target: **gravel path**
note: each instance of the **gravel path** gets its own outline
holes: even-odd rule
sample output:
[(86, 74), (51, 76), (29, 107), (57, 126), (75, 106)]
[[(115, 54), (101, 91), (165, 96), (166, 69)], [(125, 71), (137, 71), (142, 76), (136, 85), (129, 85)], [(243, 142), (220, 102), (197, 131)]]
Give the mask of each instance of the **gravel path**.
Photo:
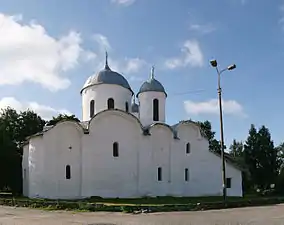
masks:
[(143, 214), (136, 215), (117, 213), (106, 213), (102, 212), (92, 213), (65, 212), (61, 211), (54, 212), (48, 211), (35, 210), (24, 208), (0, 207), (0, 225), (35, 225), (33, 224), (42, 225), (40, 224), (49, 225), (61, 225), (65, 224), (78, 225), (76, 224), (85, 225), (111, 225), (115, 224), (120, 225), (120, 224), (131, 225), (167, 225), (171, 224), (183, 225), (187, 224), (188, 225), (230, 225), (277, 225), (284, 224), (284, 205), (274, 205), (276, 206), (262, 207), (257, 207), (233, 209), (205, 211), (201, 212), (181, 212), (165, 213)]

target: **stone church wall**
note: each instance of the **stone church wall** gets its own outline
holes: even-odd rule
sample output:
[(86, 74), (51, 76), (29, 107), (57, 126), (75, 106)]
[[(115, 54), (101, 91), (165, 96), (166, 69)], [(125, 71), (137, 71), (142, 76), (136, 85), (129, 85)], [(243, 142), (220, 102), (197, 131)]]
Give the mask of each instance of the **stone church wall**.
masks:
[[(199, 129), (195, 124), (181, 124), (176, 127), (178, 139), (174, 137), (173, 131), (166, 125), (156, 124), (149, 129), (150, 135), (144, 135), (139, 121), (133, 116), (119, 110), (108, 110), (97, 115), (90, 121), (88, 134), (84, 134), (82, 129), (76, 122), (61, 122), (47, 132), (41, 137), (35, 137), (30, 140), (28, 147), (27, 161), (24, 155), (23, 165), (29, 168), (29, 177), (25, 184), (25, 194), (31, 197), (62, 198), (67, 199), (88, 197), (92, 196), (111, 197), (175, 196), (183, 196), (222, 195), (221, 158), (208, 151), (208, 141), (201, 136)], [(230, 196), (242, 196), (242, 182), (241, 171), (227, 163), (227, 177), (231, 179), (232, 187), (227, 189)], [(70, 168), (70, 180), (66, 176), (66, 168), (69, 164)], [(117, 143), (116, 152), (114, 152), (114, 143)], [(190, 148), (186, 149), (189, 142)]]
[[(107, 111), (102, 114), (95, 117), (90, 123), (89, 134), (84, 136), (83, 167), (83, 183), (82, 196), (122, 197), (136, 197), (138, 192), (138, 154), (142, 136), (142, 130), (136, 118), (117, 111)], [(118, 157), (113, 155), (113, 145), (116, 141), (118, 145)]]

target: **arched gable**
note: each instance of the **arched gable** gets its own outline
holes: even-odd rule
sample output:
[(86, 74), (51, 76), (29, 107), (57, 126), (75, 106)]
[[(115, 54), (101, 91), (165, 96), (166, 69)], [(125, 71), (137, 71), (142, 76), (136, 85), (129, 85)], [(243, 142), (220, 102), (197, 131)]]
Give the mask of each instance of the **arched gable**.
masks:
[[(81, 125), (75, 121), (69, 120), (61, 121), (44, 133), (43, 138), (43, 145), (44, 151), (42, 159), (45, 159), (42, 166), (43, 170), (43, 175), (44, 179), (47, 179), (51, 182), (46, 182), (40, 189), (43, 194), (48, 194), (57, 193), (58, 198), (63, 198), (73, 196), (75, 197), (80, 196), (81, 180), (82, 172), (80, 163), (82, 159), (83, 148), (82, 147), (84, 131)], [(55, 182), (59, 185), (54, 185)]]
[(188, 126), (193, 128), (197, 131), (197, 135), (199, 139), (203, 138), (203, 135), (202, 137), (200, 126), (195, 122), (189, 120), (187, 121), (181, 121), (177, 124), (172, 127), (175, 132), (178, 138), (179, 136), (179, 131), (182, 126)]
[(145, 133), (145, 131), (141, 123), (138, 118), (131, 114), (131, 113), (118, 109), (106, 109), (108, 110), (104, 110), (98, 113), (89, 121), (88, 129), (90, 132), (92, 125), (93, 121), (97, 120), (103, 116), (113, 115), (117, 115), (122, 117), (126, 119), (134, 122), (143, 134)]
[(59, 127), (63, 125), (68, 124), (74, 126), (80, 134), (81, 135), (83, 135), (85, 131), (84, 130), (84, 129), (80, 123), (76, 121), (70, 120), (63, 120), (61, 121), (60, 121), (53, 126), (49, 128), (46, 132), (48, 132), (54, 129), (55, 128)]
[(151, 135), (151, 128), (155, 127), (156, 126), (162, 126), (169, 130), (172, 134), (174, 139), (178, 139), (178, 138), (175, 131), (170, 125), (163, 123), (155, 123), (151, 124), (151, 125), (147, 127), (150, 135)]
[(76, 126), (77, 130), (80, 132), (86, 133), (86, 129), (78, 122), (73, 120), (63, 120), (58, 122), (55, 125), (47, 126), (44, 127), (42, 131), (36, 133), (26, 137), (26, 142), (25, 140), (24, 145), (28, 144), (28, 143), (30, 139), (35, 137), (45, 135), (43, 134), (51, 130), (57, 126), (61, 124), (69, 122)]

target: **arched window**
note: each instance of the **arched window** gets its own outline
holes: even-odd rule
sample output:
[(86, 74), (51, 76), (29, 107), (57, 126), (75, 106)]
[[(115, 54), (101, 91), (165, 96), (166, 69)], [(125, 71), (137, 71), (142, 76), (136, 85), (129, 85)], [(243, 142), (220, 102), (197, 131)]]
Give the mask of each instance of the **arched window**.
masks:
[(153, 120), (155, 121), (159, 121), (159, 100), (158, 99), (154, 99), (153, 102)]
[(189, 179), (188, 168), (185, 169), (185, 173), (184, 175), (185, 177), (184, 176), (185, 181), (188, 181)]
[(125, 102), (125, 108), (126, 112), (129, 112), (129, 106), (128, 102)]
[(71, 169), (70, 165), (67, 165), (66, 168), (66, 179), (71, 179)]
[(158, 181), (162, 181), (162, 169), (160, 166), (158, 169)]
[(114, 99), (113, 98), (109, 98), (107, 101), (108, 109), (114, 109)]
[(118, 157), (119, 155), (119, 144), (116, 142), (114, 142), (113, 145), (113, 157)]
[(190, 144), (189, 141), (186, 145), (186, 154), (189, 154), (191, 149), (190, 148)]
[(94, 116), (95, 106), (95, 102), (96, 101), (92, 100), (90, 102), (90, 117), (92, 118)]
[(226, 178), (226, 188), (231, 188), (231, 182), (232, 178)]

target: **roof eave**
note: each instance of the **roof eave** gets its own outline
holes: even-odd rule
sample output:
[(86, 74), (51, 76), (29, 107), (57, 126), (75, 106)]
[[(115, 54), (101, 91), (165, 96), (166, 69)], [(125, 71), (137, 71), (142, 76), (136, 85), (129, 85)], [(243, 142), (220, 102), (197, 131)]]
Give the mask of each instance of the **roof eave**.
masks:
[(167, 94), (166, 91), (162, 91), (150, 90), (146, 90), (144, 91), (139, 91), (136, 95), (137, 99), (139, 95), (140, 94), (146, 92), (157, 92), (164, 93), (167, 98)]
[[(103, 84), (107, 84), (105, 83), (100, 82), (100, 83), (93, 84), (89, 85), (86, 86), (81, 89), (80, 93), (82, 96), (82, 92), (86, 89), (93, 86)], [(130, 88), (132, 87), (127, 88), (121, 85), (117, 84), (108, 84), (111, 85), (116, 85), (124, 88), (129, 90), (132, 94), (133, 97), (134, 93), (132, 89)]]

